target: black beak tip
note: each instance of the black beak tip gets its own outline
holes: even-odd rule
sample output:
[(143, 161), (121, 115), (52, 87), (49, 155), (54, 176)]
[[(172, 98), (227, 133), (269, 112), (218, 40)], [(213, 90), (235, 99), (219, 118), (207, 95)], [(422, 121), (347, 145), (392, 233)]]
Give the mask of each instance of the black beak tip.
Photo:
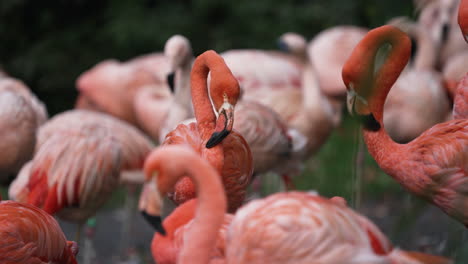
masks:
[(167, 75), (167, 82), (170, 89), (173, 94), (175, 91), (175, 82), (174, 84), (175, 80), (174, 81), (175, 77), (175, 74), (176, 73), (172, 72)]
[(206, 148), (211, 148), (217, 145), (222, 142), (223, 139), (228, 136), (230, 132), (228, 130), (224, 129), (220, 132), (214, 132), (206, 144)]
[(149, 222), (152, 227), (155, 228), (156, 232), (160, 233), (161, 235), (166, 236), (166, 232), (162, 224), (162, 220), (160, 216), (154, 216), (147, 213), (146, 211), (142, 211), (141, 213), (145, 219), (145, 220)]
[(289, 52), (289, 48), (287, 44), (283, 41), (282, 40), (278, 40), (277, 43), (278, 49), (285, 52)]

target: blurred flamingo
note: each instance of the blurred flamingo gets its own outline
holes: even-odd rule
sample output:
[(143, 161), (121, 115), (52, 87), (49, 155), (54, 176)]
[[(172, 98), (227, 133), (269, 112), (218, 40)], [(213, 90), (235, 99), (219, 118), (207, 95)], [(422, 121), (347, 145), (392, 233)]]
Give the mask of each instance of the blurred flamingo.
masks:
[(396, 180), (409, 191), (433, 203), (446, 213), (465, 225), (468, 226), (468, 198), (465, 191), (468, 186), (467, 168), (468, 148), (468, 119), (460, 119), (437, 124), (412, 141), (406, 144), (397, 144), (389, 136), (384, 129), (383, 118), (384, 103), (390, 89), (407, 63), (410, 53), (410, 39), (402, 32), (396, 28), (386, 25), (375, 29), (369, 32), (357, 46), (343, 68), (343, 80), (348, 89), (348, 106), (350, 113), (358, 115), (363, 125), (364, 138), (369, 151), (381, 168), (385, 172)]
[[(197, 57), (194, 63), (191, 76), (191, 90), (193, 106), (197, 123), (181, 124), (165, 137), (164, 145), (179, 144), (188, 144), (210, 162), (222, 176), (228, 199), (228, 212), (234, 212), (243, 202), (247, 186), (250, 182), (253, 170), (252, 157), (248, 144), (241, 135), (232, 130), (234, 119), (234, 106), (237, 102), (240, 92), (238, 83), (220, 56), (215, 51), (208, 51)], [(190, 179), (184, 178), (177, 182), (174, 193), (170, 195), (176, 204), (180, 204), (195, 197), (195, 189)], [(208, 93), (207, 81), (208, 73), (211, 73), (210, 88)], [(216, 118), (210, 98), (218, 112), (218, 118)]]
[[(313, 194), (294, 192), (275, 194), (264, 199), (253, 201), (239, 209), (235, 216), (225, 214), (226, 209), (224, 193), (216, 171), (209, 164), (187, 148), (180, 146), (164, 146), (152, 152), (145, 163), (145, 172), (147, 179), (145, 190), (140, 199), (140, 209), (151, 216), (151, 222), (159, 234), (155, 234), (151, 247), (154, 258), (157, 263), (338, 263), (392, 263), (396, 264), (451, 263), (448, 259), (419, 253), (407, 252), (394, 248), (380, 230), (367, 219), (348, 208), (342, 198), (336, 197), (329, 200)], [(197, 201), (192, 200), (180, 206), (161, 224), (160, 214), (163, 196), (172, 189), (177, 180), (185, 175), (191, 177), (197, 187)]]
[(32, 205), (10, 201), (0, 201), (0, 261), (2, 264), (39, 263), (50, 263), (73, 264), (77, 263), (75, 257), (78, 251), (76, 242), (67, 241), (59, 225), (55, 219), (44, 211)]
[(39, 126), (47, 120), (47, 112), (45, 107), (23, 82), (9, 77), (5, 76), (0, 78), (0, 128), (2, 140), (0, 144), (1, 157), (0, 160), (0, 183), (4, 184), (14, 179), (14, 178), (21, 168), (33, 155), (36, 138), (36, 132)]
[(467, 51), (467, 47), (464, 44), (463, 38), (459, 33), (457, 22), (457, 7), (460, 1), (458, 0), (416, 0), (415, 2), (417, 7), (420, 11), (418, 22), (422, 27), (428, 29), (433, 40), (440, 44), (440, 48), (437, 53), (438, 61), (437, 69), (441, 69), (460, 52)]
[(442, 72), (446, 88), (449, 95), (450, 99), (454, 99), (457, 87), (459, 82), (463, 77), (466, 73), (468, 68), (468, 51), (466, 52), (461, 52), (456, 54), (456, 56), (452, 56), (448, 62), (443, 66)]
[(34, 158), (24, 166), (17, 178), (10, 187), (9, 192), (11, 198), (21, 202), (27, 202), (36, 206), (51, 214), (57, 214), (60, 218), (78, 223), (78, 238), (82, 224), (98, 210), (107, 200), (118, 185), (121, 171), (140, 169), (146, 156), (152, 148), (151, 141), (135, 128), (122, 121), (107, 115), (100, 113), (83, 110), (73, 110), (57, 115), (42, 126), (39, 131)]
[[(401, 143), (405, 143), (411, 141), (432, 126), (445, 120), (450, 111), (450, 105), (441, 74), (434, 70), (437, 59), (437, 53), (439, 46), (430, 38), (428, 30), (413, 22), (406, 18), (396, 18), (389, 22), (390, 25), (395, 25), (407, 33), (412, 40), (412, 56), (409, 64), (404, 70), (388, 94), (384, 108), (385, 115), (383, 121), (387, 132), (394, 141)], [(431, 104), (430, 108), (426, 107)]]
[[(95, 110), (105, 112), (130, 123), (140, 128), (157, 140), (159, 136), (159, 131), (162, 123), (167, 114), (172, 97), (166, 82), (166, 77), (170, 69), (167, 59), (163, 54), (156, 53), (139, 57), (124, 63), (119, 62), (115, 60), (106, 60), (99, 63), (89, 70), (80, 75), (76, 82), (77, 89), (80, 93), (76, 103), (76, 107), (82, 109)], [(150, 107), (145, 106), (146, 101), (150, 99), (158, 104), (151, 104)], [(153, 122), (150, 123), (144, 122), (150, 114)]]

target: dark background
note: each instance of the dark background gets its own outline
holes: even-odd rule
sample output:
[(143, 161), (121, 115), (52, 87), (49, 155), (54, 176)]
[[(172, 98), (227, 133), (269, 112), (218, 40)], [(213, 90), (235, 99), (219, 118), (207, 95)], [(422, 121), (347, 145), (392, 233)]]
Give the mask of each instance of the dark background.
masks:
[(30, 87), (46, 104), (51, 115), (72, 107), (76, 94), (74, 83), (79, 74), (100, 61), (110, 57), (125, 60), (143, 54), (162, 51), (166, 40), (174, 34), (183, 34), (191, 40), (196, 55), (208, 49), (214, 49), (220, 52), (228, 49), (241, 48), (275, 49), (276, 40), (283, 32), (292, 31), (300, 33), (310, 39), (318, 32), (328, 27), (341, 24), (353, 24), (368, 27), (377, 27), (395, 16), (404, 15), (414, 17), (412, 2), (408, 0), (379, 1), (371, 0), (238, 0), (234, 1), (202, 0), (193, 1), (181, 0), (121, 0), (117, 1), (101, 0), (67, 0), (45, 1), (21, 0), (0, 0), (0, 64), (9, 74), (26, 82)]

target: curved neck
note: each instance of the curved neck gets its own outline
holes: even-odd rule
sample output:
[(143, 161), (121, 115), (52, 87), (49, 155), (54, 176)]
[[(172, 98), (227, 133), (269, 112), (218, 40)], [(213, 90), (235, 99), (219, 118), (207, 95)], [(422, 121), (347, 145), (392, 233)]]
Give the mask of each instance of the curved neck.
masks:
[[(225, 64), (222, 58), (218, 56), (214, 56), (214, 51), (207, 51), (195, 59), (191, 74), (191, 85), (192, 101), (194, 109), (194, 113), (198, 124), (208, 123), (215, 126), (216, 116), (213, 110), (208, 91), (207, 80), (208, 73), (211, 72), (211, 82), (213, 83), (215, 79), (226, 74), (230, 74), (229, 70)], [(222, 89), (222, 87), (211, 87), (213, 93), (216, 89)]]
[[(369, 99), (369, 107), (375, 118), (382, 126), (383, 122), (383, 111), (386, 98), (391, 88), (398, 78), (407, 63), (410, 56), (411, 48), (411, 44), (410, 40), (405, 34), (400, 31), (397, 33), (394, 31), (388, 34), (381, 34), (369, 39), (360, 49), (365, 54), (360, 58), (368, 58), (369, 60), (362, 63), (367, 73), (363, 79), (372, 81), (369, 83), (372, 93), (373, 93)], [(372, 33), (380, 33), (377, 29)], [(372, 76), (371, 79), (367, 77)]]
[(177, 263), (186, 264), (205, 264), (209, 262), (213, 250), (216, 242), (218, 232), (222, 225), (227, 207), (227, 203), (221, 178), (216, 170), (205, 160), (193, 153), (187, 155), (178, 148), (178, 149), (172, 152), (165, 152), (165, 163), (173, 162), (172, 166), (177, 166), (178, 173), (170, 174), (166, 174), (167, 178), (159, 178), (161, 194), (165, 194), (165, 190), (173, 189), (177, 181), (185, 176), (190, 177), (196, 186), (197, 200), (197, 207), (193, 224), (187, 232), (186, 243), (183, 244)]

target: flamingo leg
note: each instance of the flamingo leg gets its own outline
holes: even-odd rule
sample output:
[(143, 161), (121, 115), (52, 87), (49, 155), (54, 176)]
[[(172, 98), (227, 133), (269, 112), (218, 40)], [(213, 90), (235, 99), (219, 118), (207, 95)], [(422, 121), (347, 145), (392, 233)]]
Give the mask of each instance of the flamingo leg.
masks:
[(281, 174), (281, 177), (285, 186), (286, 191), (296, 190), (294, 189), (296, 189), (293, 181), (291, 177), (287, 174), (283, 174), (285, 173)]
[(91, 264), (93, 260), (96, 256), (96, 253), (94, 249), (93, 242), (93, 238), (95, 233), (96, 225), (96, 220), (94, 217), (89, 219), (88, 220), (86, 224), (86, 234), (84, 238), (83, 245), (83, 264)]
[(134, 246), (132, 232), (134, 229), (135, 217), (135, 213), (137, 210), (137, 195), (138, 185), (132, 184), (127, 184), (127, 193), (124, 206), (124, 216), (122, 232), (120, 244), (121, 259), (127, 259), (129, 254), (134, 251), (132, 248), (133, 244)]

